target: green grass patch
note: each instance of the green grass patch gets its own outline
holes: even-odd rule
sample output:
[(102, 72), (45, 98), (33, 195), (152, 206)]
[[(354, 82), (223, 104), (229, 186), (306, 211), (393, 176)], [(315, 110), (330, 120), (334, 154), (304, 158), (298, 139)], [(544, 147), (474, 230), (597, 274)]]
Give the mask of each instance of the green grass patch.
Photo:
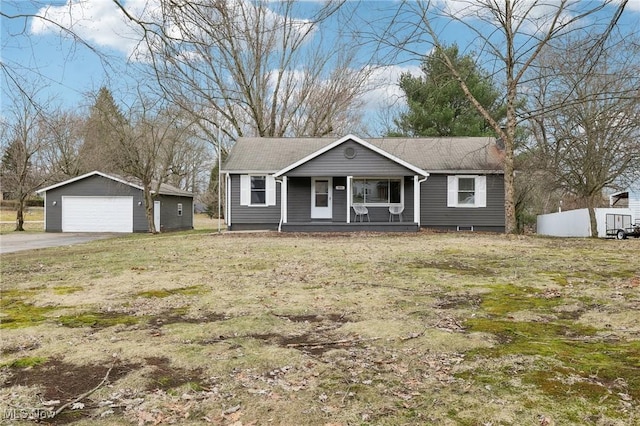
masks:
[[(560, 363), (560, 367), (553, 369), (533, 370), (524, 375), (524, 381), (535, 385), (540, 391), (554, 397), (570, 399), (583, 392), (595, 400), (602, 398), (612, 384), (618, 380), (623, 380), (627, 385), (630, 393), (634, 398), (640, 398), (640, 341), (622, 342), (606, 342), (598, 339), (594, 328), (565, 321), (544, 323), (536, 322), (518, 322), (481, 318), (467, 320), (466, 324), (471, 331), (491, 333), (495, 335), (499, 343), (495, 347), (472, 350), (470, 355), (493, 358), (499, 358), (511, 356), (538, 356), (552, 364)], [(582, 379), (570, 381), (568, 377), (565, 381), (552, 379), (560, 375), (569, 376), (569, 374)], [(479, 380), (483, 373), (477, 372), (472, 375)], [(510, 374), (506, 374), (497, 380), (506, 380)]]
[(21, 300), (12, 299), (7, 297), (3, 294), (0, 304), (2, 315), (0, 318), (0, 329), (11, 329), (27, 327), (36, 325), (46, 320), (49, 313), (60, 308), (52, 306), (37, 306), (29, 303), (25, 303)]
[(511, 284), (503, 284), (491, 286), (492, 291), (482, 297), (481, 307), (487, 312), (493, 315), (503, 316), (513, 312), (528, 310), (543, 312), (548, 312), (554, 307), (564, 302), (562, 297), (548, 297), (543, 293), (536, 289), (524, 286), (518, 286)]
[(81, 286), (55, 286), (57, 287), (53, 287), (53, 292), (57, 295), (62, 295), (71, 294), (85, 289)]
[(136, 293), (136, 297), (147, 298), (164, 298), (169, 297), (173, 295), (197, 295), (205, 293), (204, 286), (200, 285), (192, 286), (174, 289), (166, 289), (150, 290)]
[(23, 357), (9, 362), (1, 363), (0, 368), (8, 367), (9, 368), (27, 368), (36, 366), (42, 364), (47, 361), (47, 358), (41, 357)]
[(104, 328), (119, 325), (134, 325), (147, 320), (146, 317), (127, 315), (129, 314), (100, 312), (96, 313), (87, 312), (82, 314), (62, 316), (57, 318), (57, 322), (64, 327), (75, 328), (85, 327), (100, 328)]

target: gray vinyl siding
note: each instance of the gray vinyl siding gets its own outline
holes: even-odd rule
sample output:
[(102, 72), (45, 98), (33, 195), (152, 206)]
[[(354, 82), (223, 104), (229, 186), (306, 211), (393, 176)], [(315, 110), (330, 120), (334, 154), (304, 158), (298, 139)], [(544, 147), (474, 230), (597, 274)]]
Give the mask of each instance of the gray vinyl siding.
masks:
[[(287, 176), (292, 177), (337, 176), (372, 176), (379, 177), (413, 175), (414, 172), (399, 164), (355, 142), (349, 141), (326, 152), (286, 173)], [(355, 158), (346, 158), (344, 152), (346, 148), (351, 148), (355, 150), (356, 154)]]
[(287, 222), (310, 222), (311, 210), (311, 178), (307, 177), (303, 177), (301, 178), (289, 178), (287, 182), (288, 199), (287, 208)]
[[(148, 228), (145, 213), (143, 195), (142, 191), (128, 185), (96, 175), (56, 188), (52, 189), (46, 192), (46, 232), (62, 232), (62, 196), (129, 196), (133, 197), (133, 228), (134, 232), (145, 232)], [(143, 206), (138, 206), (139, 201), (143, 202)], [(55, 207), (53, 204), (54, 200), (56, 203)]]
[[(193, 198), (189, 197), (167, 196), (162, 196), (162, 195), (155, 199), (160, 201), (161, 210), (160, 213), (161, 231), (170, 230), (182, 230), (193, 229)], [(178, 216), (178, 204), (182, 202), (182, 216)]]
[[(110, 196), (127, 196), (132, 197), (133, 209), (133, 232), (148, 232), (148, 222), (146, 218), (143, 191), (132, 186), (98, 175), (95, 175), (46, 191), (46, 232), (62, 232), (62, 196), (85, 196), (89, 197)], [(193, 229), (193, 198), (176, 196), (162, 195), (155, 199), (161, 201), (161, 230)], [(177, 217), (177, 203), (183, 203), (183, 217)]]
[[(244, 206), (240, 204), (240, 179), (240, 175), (231, 175), (231, 206), (231, 229), (262, 229), (271, 229), (277, 226), (280, 222), (281, 210), (280, 204), (281, 198), (280, 194), (281, 190), (281, 184), (276, 182), (276, 205), (272, 206)], [(257, 227), (252, 225), (259, 225)]]
[(455, 229), (459, 226), (463, 227), (472, 226), (478, 231), (491, 231), (504, 232), (504, 181), (502, 175), (486, 175), (486, 182), (486, 208), (459, 208), (447, 207), (447, 175), (432, 174), (427, 180), (421, 184), (421, 226), (426, 228)]

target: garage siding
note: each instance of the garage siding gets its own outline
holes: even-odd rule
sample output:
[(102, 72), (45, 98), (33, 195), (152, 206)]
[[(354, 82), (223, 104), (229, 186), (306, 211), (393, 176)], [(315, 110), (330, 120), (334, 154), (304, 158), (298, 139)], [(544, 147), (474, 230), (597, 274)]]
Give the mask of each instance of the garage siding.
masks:
[[(193, 229), (193, 198), (189, 197), (167, 196), (161, 196), (156, 199), (160, 201), (161, 209), (160, 219), (161, 225), (161, 231), (168, 230), (184, 230)], [(182, 204), (182, 215), (178, 216), (178, 204)]]

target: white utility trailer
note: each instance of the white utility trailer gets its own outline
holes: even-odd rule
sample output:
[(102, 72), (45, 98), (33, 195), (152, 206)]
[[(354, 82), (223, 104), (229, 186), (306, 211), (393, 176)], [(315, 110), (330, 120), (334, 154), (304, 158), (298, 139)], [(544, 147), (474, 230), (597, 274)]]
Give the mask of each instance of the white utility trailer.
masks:
[[(585, 208), (541, 215), (537, 216), (537, 234), (542, 235), (564, 237), (591, 237), (591, 227), (588, 209)], [(598, 236), (604, 238), (608, 237), (625, 238), (628, 236), (635, 236), (633, 232), (635, 223), (632, 210), (628, 208), (595, 208)], [(619, 233), (620, 229), (624, 232)]]

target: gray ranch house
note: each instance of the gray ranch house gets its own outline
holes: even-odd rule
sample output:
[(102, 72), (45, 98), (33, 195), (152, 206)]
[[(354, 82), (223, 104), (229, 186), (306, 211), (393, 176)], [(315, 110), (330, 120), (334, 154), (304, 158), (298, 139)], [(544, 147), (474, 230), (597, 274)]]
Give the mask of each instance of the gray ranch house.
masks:
[(226, 183), (226, 220), (229, 230), (274, 229), (293, 232), (340, 231), (377, 231), (414, 232), (422, 228), (504, 232), (504, 185), (502, 165), (503, 154), (493, 138), (482, 137), (428, 138), (376, 138), (364, 140), (351, 134), (338, 139), (322, 138), (238, 138), (220, 173)]
[[(96, 171), (88, 173), (36, 191), (44, 197), (45, 215), (45, 232), (148, 232), (148, 224), (145, 213), (143, 187), (136, 181)], [(156, 230), (161, 231), (193, 229), (193, 194), (179, 189), (167, 184), (162, 184), (154, 199), (154, 219)]]

